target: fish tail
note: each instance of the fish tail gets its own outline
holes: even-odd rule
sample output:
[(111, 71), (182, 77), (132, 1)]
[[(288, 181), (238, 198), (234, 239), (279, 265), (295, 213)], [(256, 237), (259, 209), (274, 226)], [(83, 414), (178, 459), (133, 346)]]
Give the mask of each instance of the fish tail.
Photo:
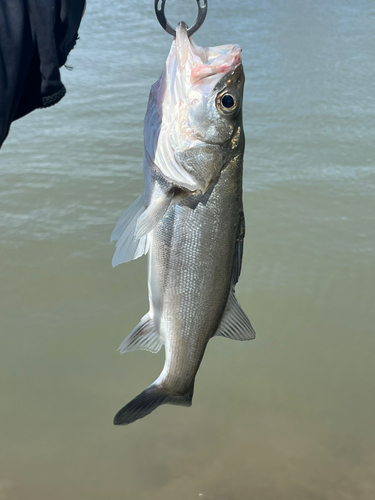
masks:
[(193, 390), (186, 395), (178, 395), (168, 394), (164, 388), (157, 384), (152, 384), (122, 408), (114, 417), (114, 425), (126, 425), (144, 417), (152, 412), (159, 406), (165, 404), (170, 404), (190, 407), (192, 403)]

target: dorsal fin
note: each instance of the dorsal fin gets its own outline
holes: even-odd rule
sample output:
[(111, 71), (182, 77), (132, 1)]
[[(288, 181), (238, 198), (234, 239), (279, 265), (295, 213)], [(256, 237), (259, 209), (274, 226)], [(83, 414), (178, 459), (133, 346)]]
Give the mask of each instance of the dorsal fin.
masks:
[(241, 272), (243, 252), (244, 239), (245, 235), (245, 223), (244, 214), (242, 210), (240, 217), (239, 225), (237, 231), (237, 236), (235, 248), (234, 255), (232, 270), (232, 286), (234, 287), (238, 281)]
[(234, 289), (231, 289), (225, 310), (219, 326), (214, 336), (219, 336), (242, 341), (254, 339), (256, 336), (255, 332), (249, 320), (239, 304), (235, 296)]
[(243, 211), (241, 212), (239, 225), (238, 228), (232, 268), (232, 275), (230, 291), (224, 313), (218, 328), (214, 336), (221, 336), (235, 340), (241, 340), (241, 341), (254, 339), (256, 336), (255, 332), (249, 320), (237, 300), (234, 289), (240, 275), (242, 263), (243, 249), (243, 245), (245, 233), (245, 223)]

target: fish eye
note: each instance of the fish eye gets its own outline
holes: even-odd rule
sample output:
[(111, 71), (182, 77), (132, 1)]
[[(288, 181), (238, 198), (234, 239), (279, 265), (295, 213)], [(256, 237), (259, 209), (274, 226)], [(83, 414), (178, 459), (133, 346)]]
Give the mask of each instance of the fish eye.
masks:
[(238, 108), (239, 103), (239, 99), (236, 93), (226, 91), (221, 93), (217, 96), (217, 107), (220, 113), (224, 115), (232, 115)]
[(221, 102), (224, 107), (224, 108), (228, 109), (233, 108), (233, 107), (235, 103), (233, 96), (230, 94), (224, 94), (221, 99)]

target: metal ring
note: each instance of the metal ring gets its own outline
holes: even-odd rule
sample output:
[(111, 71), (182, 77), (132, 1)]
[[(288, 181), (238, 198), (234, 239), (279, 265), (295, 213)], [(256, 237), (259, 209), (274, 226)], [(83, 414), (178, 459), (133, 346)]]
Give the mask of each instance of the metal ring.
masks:
[[(165, 31), (175, 37), (176, 35), (176, 30), (172, 28), (166, 19), (164, 11), (166, 0), (155, 0), (154, 6), (156, 16), (160, 24)], [(203, 6), (200, 4), (201, 0), (196, 0), (198, 8), (198, 13), (197, 17), (193, 26), (188, 28), (187, 31), (188, 37), (192, 36), (202, 25), (204, 21), (207, 14), (207, 0), (203, 0)], [(162, 3), (159, 9), (158, 4)]]

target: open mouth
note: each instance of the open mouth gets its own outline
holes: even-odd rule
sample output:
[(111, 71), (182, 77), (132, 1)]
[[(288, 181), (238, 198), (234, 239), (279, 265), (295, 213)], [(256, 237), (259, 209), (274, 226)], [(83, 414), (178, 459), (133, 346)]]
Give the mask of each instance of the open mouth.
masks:
[(185, 71), (187, 79), (189, 79), (192, 85), (203, 79), (213, 75), (222, 74), (232, 70), (242, 62), (241, 55), (242, 48), (238, 45), (225, 45), (214, 47), (201, 47), (196, 45), (187, 35), (186, 25), (178, 25), (176, 32), (176, 53), (177, 61), (180, 71)]

